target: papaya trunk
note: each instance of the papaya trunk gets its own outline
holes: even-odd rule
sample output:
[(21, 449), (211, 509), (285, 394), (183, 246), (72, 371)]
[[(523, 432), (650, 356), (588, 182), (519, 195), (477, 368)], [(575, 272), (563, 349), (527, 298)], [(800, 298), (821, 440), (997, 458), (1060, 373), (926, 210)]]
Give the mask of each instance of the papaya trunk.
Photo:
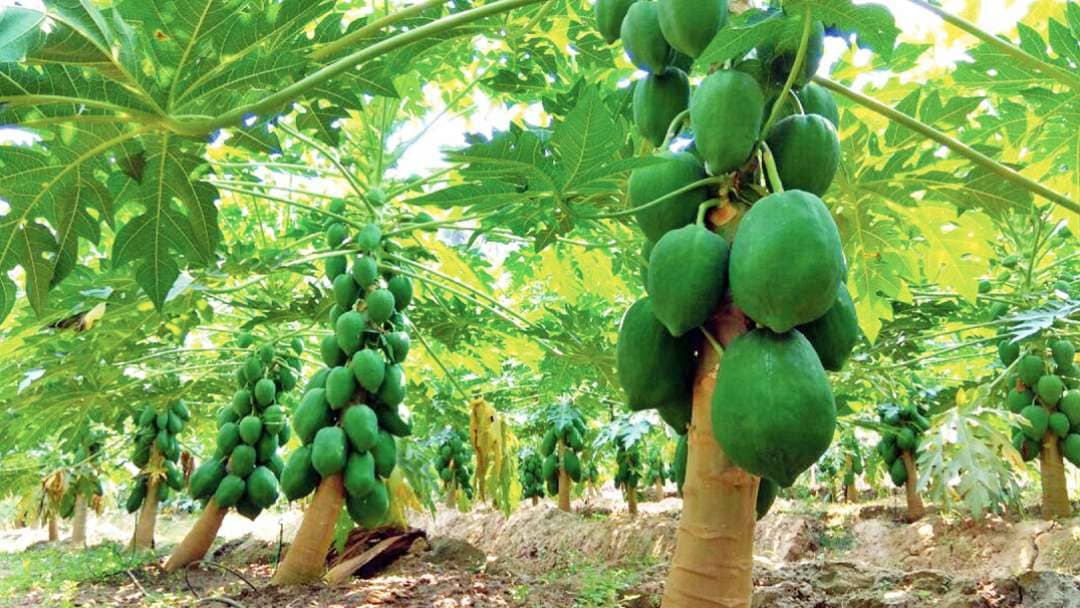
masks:
[(335, 474), (321, 481), (310, 504), (306, 510), (300, 527), (271, 582), (275, 585), (292, 585), (309, 583), (318, 581), (324, 573), (327, 553), (333, 539), (337, 519), (344, 502), (344, 490), (342, 474)]
[(1044, 437), (1040, 460), (1040, 464), (1042, 483), (1042, 512), (1043, 518), (1048, 520), (1066, 518), (1071, 516), (1072, 509), (1067, 494), (1067, 485), (1062, 455), (1059, 449), (1058, 437), (1048, 431)]
[(857, 502), (857, 493), (854, 484), (845, 484), (845, 498), (847, 503), (853, 503)]
[(636, 515), (638, 512), (637, 497), (637, 493), (636, 488), (627, 488), (626, 497), (627, 497), (628, 509), (630, 515)]
[(211, 498), (197, 521), (171, 555), (164, 566), (165, 572), (173, 572), (204, 558), (216, 537), (227, 511), (218, 507), (215, 500)]
[(664, 498), (664, 489), (662, 480), (657, 479), (654, 484), (656, 495), (656, 500), (661, 502)]
[(154, 538), (158, 505), (158, 488), (160, 481), (158, 477), (152, 477), (148, 482), (146, 494), (141, 508), (138, 515), (135, 529), (131, 544), (131, 549), (152, 549), (155, 543)]
[(48, 540), (53, 543), (59, 539), (59, 535), (58, 524), (55, 516), (50, 516), (48, 519)]
[[(752, 559), (758, 479), (731, 463), (717, 443), (712, 432), (711, 400), (720, 358), (715, 349), (705, 343), (694, 386), (692, 420), (689, 430), (687, 467), (683, 491), (684, 503), (676, 540), (676, 547), (666, 582), (662, 603), (662, 608), (750, 608), (752, 593)], [(732, 309), (722, 311), (715, 320), (717, 327), (715, 333), (725, 345), (745, 330), (745, 319), (738, 311)]]
[(456, 482), (451, 482), (448, 489), (446, 501), (446, 506), (452, 508), (456, 507), (457, 502), (456, 499), (457, 489)]
[(88, 514), (87, 502), (85, 496), (80, 494), (76, 496), (72, 526), (71, 542), (78, 546), (86, 546), (86, 534)]
[(922, 518), (925, 514), (925, 508), (921, 498), (917, 492), (918, 478), (918, 471), (910, 452), (905, 450), (901, 454), (907, 474), (907, 479), (905, 483), (905, 489), (907, 504), (907, 513), (909, 521), (916, 521)]
[(560, 464), (558, 482), (558, 504), (560, 509), (566, 512), (571, 512), (570, 492), (571, 482), (569, 476), (561, 464), (565, 450), (565, 446), (561, 439), (558, 444), (558, 451)]
[(538, 496), (535, 496), (535, 495), (531, 497), (531, 503), (534, 507), (538, 505), (539, 504), (539, 500)]

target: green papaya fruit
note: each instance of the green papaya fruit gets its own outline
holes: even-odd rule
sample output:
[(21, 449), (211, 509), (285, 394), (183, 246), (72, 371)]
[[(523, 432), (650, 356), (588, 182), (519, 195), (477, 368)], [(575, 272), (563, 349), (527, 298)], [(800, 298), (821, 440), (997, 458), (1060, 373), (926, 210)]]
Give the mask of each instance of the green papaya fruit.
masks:
[(805, 113), (818, 115), (824, 117), (832, 124), (834, 128), (839, 129), (839, 113), (835, 100), (828, 90), (814, 82), (810, 82), (800, 89), (797, 94)]
[(728, 0), (658, 0), (657, 4), (659, 24), (663, 36), (672, 47), (684, 54), (694, 58), (700, 55), (727, 21), (728, 11)]
[(780, 334), (759, 328), (734, 339), (724, 353), (724, 362), (718, 373), (712, 401), (713, 432), (719, 444), (734, 463), (752, 474), (771, 479), (786, 488), (825, 452), (833, 438), (836, 422), (835, 402), (823, 367), (809, 342), (796, 330)]
[(1064, 384), (1061, 378), (1055, 375), (1045, 374), (1040, 377), (1036, 384), (1036, 393), (1042, 402), (1051, 407), (1056, 406), (1062, 397), (1065, 389)]
[(694, 346), (688, 335), (675, 339), (653, 314), (650, 298), (646, 297), (635, 302), (627, 311), (622, 320), (616, 346), (616, 371), (621, 386), (626, 393), (628, 406), (634, 411), (652, 408), (683, 406), (689, 407), (692, 395), (692, 386), (695, 367)]
[(1019, 257), (1016, 255), (1009, 255), (1001, 259), (1000, 263), (1002, 267), (1007, 268), (1014, 268), (1018, 265), (1019, 261)]
[(321, 355), (323, 361), (327, 366), (332, 368), (340, 365), (344, 363), (347, 357), (339, 346), (335, 335), (329, 335), (324, 337), (320, 344)]
[(245, 443), (251, 445), (255, 444), (259, 439), (262, 433), (262, 421), (258, 416), (250, 415), (245, 417), (238, 423), (237, 427), (241, 440)]
[(663, 73), (649, 74), (635, 83), (632, 104), (634, 122), (642, 136), (655, 146), (660, 146), (664, 141), (669, 128), (675, 117), (688, 108), (690, 89), (688, 78), (685, 72), (675, 67), (669, 67)]
[[(772, 87), (782, 87), (794, 65), (803, 27), (803, 20), (801, 14), (784, 17), (784, 29), (776, 36), (757, 47), (757, 54), (766, 67), (766, 71)], [(807, 50), (800, 70), (793, 84), (799, 88), (806, 86), (818, 70), (824, 53), (824, 26), (819, 20), (811, 23), (811, 30), (808, 41)]]
[(703, 324), (719, 305), (725, 292), (728, 257), (728, 246), (723, 237), (696, 223), (667, 232), (655, 245), (650, 258), (647, 290), (654, 315), (675, 338)]
[(345, 225), (340, 222), (333, 222), (327, 229), (325, 234), (327, 246), (332, 249), (339, 247), (348, 237), (348, 231)]
[(357, 235), (356, 240), (356, 244), (359, 250), (364, 253), (371, 253), (377, 248), (381, 241), (382, 235), (381, 230), (377, 224), (369, 223), (362, 228)]
[(192, 498), (197, 499), (209, 498), (216, 490), (218, 485), (227, 473), (224, 463), (216, 459), (212, 459), (204, 462), (194, 470), (189, 480), (189, 492)]
[(594, 9), (597, 29), (607, 44), (611, 44), (619, 39), (622, 23), (629, 8), (637, 0), (597, 0)]
[(581, 482), (582, 470), (580, 461), (574, 451), (566, 450), (563, 455), (563, 467), (567, 474), (573, 482)]
[(166, 461), (165, 466), (165, 482), (172, 490), (180, 491), (183, 487), (183, 475), (179, 468), (172, 462)]
[(337, 347), (347, 356), (353, 355), (360, 347), (363, 341), (367, 320), (367, 315), (351, 310), (340, 315), (335, 323), (335, 337)]
[(249, 445), (239, 445), (232, 450), (228, 459), (227, 472), (241, 478), (246, 478), (255, 467), (257, 455), (254, 447)]
[(378, 267), (377, 262), (374, 257), (370, 256), (357, 257), (354, 262), (351, 271), (354, 281), (358, 284), (361, 289), (366, 289), (372, 285), (378, 276)]
[(404, 368), (398, 364), (386, 366), (384, 379), (377, 393), (378, 398), (381, 403), (391, 407), (395, 407), (403, 402), (406, 396), (406, 382)]
[(214, 495), (214, 500), (218, 507), (225, 509), (235, 506), (243, 496), (246, 486), (243, 478), (233, 474), (227, 474), (218, 485)]
[(877, 449), (883, 460), (887, 465), (891, 465), (896, 460), (900, 457), (900, 451), (894, 435), (886, 435), (878, 444)]
[(1042, 358), (1037, 355), (1029, 354), (1021, 358), (1017, 366), (1017, 371), (1022, 383), (1029, 388), (1034, 388), (1045, 372), (1045, 366)]
[(155, 423), (157, 415), (156, 411), (149, 406), (145, 406), (139, 416), (138, 421), (139, 426), (147, 427)]
[(132, 453), (131, 460), (134, 465), (139, 468), (145, 467), (149, 463), (151, 452), (151, 444), (147, 443), (148, 444), (140, 444), (135, 446)]
[(766, 478), (761, 478), (759, 485), (756, 499), (755, 510), (756, 519), (761, 520), (770, 510), (775, 501), (779, 490), (779, 485), (775, 482)]
[(247, 389), (239, 389), (234, 394), (231, 404), (232, 409), (237, 417), (242, 417), (251, 413), (252, 409), (252, 393)]
[(998, 354), (1001, 361), (1004, 365), (1009, 366), (1019, 357), (1020, 349), (1020, 344), (1007, 338), (998, 343)]
[(557, 441), (557, 438), (553, 429), (548, 429), (543, 436), (541, 442), (540, 451), (543, 456), (549, 456), (554, 453)]
[(1061, 412), (1054, 412), (1048, 416), (1048, 429), (1059, 438), (1063, 439), (1067, 437), (1070, 431), (1071, 424), (1067, 416)]
[(234, 410), (231, 404), (220, 409), (216, 418), (217, 425), (219, 428), (225, 424), (230, 423), (234, 423), (238, 421), (240, 417)]
[(356, 301), (360, 289), (350, 274), (341, 274), (334, 279), (332, 289), (334, 297), (334, 302), (344, 310), (351, 310)]
[(270, 405), (262, 414), (262, 422), (266, 433), (270, 435), (278, 435), (285, 426), (285, 410), (281, 406), (275, 405)]
[(358, 404), (347, 408), (342, 417), (342, 426), (350, 445), (355, 452), (366, 452), (372, 449), (378, 439), (379, 427), (376, 413), (368, 405)]
[(319, 430), (312, 444), (311, 461), (313, 467), (323, 479), (344, 470), (348, 451), (347, 440), (341, 427), (329, 426)]
[(766, 141), (773, 156), (781, 182), (785, 190), (800, 190), (821, 196), (827, 191), (834, 177), (840, 161), (840, 142), (834, 127), (826, 118), (813, 114), (788, 116), (774, 124), (766, 137)]
[(542, 474), (544, 479), (547, 480), (557, 479), (558, 475), (558, 454), (553, 453), (544, 458), (542, 465)]
[(1080, 467), (1080, 434), (1074, 433), (1070, 433), (1062, 443), (1062, 451), (1063, 455), (1073, 466)]
[(369, 294), (366, 299), (367, 311), (368, 317), (373, 324), (381, 324), (388, 321), (395, 310), (395, 298), (391, 291), (387, 289), (376, 289)]
[(344, 274), (347, 268), (347, 258), (343, 255), (334, 255), (325, 258), (323, 263), (326, 277), (332, 282), (338, 277)]
[(387, 284), (387, 290), (393, 295), (394, 307), (397, 311), (405, 310), (411, 303), (413, 296), (413, 288), (411, 280), (407, 277), (403, 275), (397, 275), (390, 278)]
[(389, 406), (385, 404), (378, 404), (375, 409), (379, 426), (395, 437), (406, 437), (412, 435), (412, 426), (405, 420), (401, 416), (398, 406)]
[(1021, 429), (1028, 438), (1033, 441), (1041, 441), (1047, 430), (1049, 422), (1049, 416), (1046, 409), (1037, 405), (1031, 405), (1024, 408), (1020, 414), (1026, 420), (1027, 424), (1022, 424)]
[(168, 426), (168, 411), (164, 411), (156, 414), (155, 421), (155, 425), (158, 430), (167, 430)]
[(890, 479), (896, 487), (901, 487), (905, 485), (908, 479), (907, 469), (902, 458), (897, 458), (889, 467), (889, 471)]
[(279, 482), (279, 484), (284, 468), (284, 462), (280, 455), (275, 452), (266, 463), (265, 465), (272, 473)]
[(912, 452), (917, 448), (917, 439), (914, 432), (909, 428), (905, 427), (900, 429), (897, 434), (896, 445), (900, 450)]
[(237, 335), (237, 345), (241, 348), (247, 348), (251, 346), (254, 342), (254, 338), (252, 334), (246, 331), (244, 331)]
[(674, 481), (676, 482), (678, 490), (681, 494), (685, 481), (687, 461), (688, 457), (688, 435), (685, 433), (679, 435), (676, 445), (676, 449), (672, 469)]
[(181, 431), (183, 427), (183, 423), (178, 416), (170, 411), (167, 415), (167, 423), (166, 427), (170, 434), (175, 435)]
[(739, 222), (729, 261), (729, 281), (734, 302), (752, 319), (779, 333), (823, 316), (835, 302), (844, 272), (843, 258), (838, 230), (824, 203), (815, 195), (800, 191), (786, 191), (767, 196), (757, 201)]
[(860, 332), (855, 308), (845, 284), (840, 282), (837, 299), (824, 315), (808, 323), (796, 327), (810, 342), (826, 370), (839, 372), (848, 358), (859, 338)]
[(258, 358), (253, 356), (246, 359), (244, 365), (244, 374), (249, 384), (250, 383), (254, 383), (263, 376), (263, 362)]
[(355, 498), (351, 496), (346, 496), (346, 509), (350, 517), (359, 525), (368, 529), (373, 529), (382, 523), (389, 510), (389, 495), (385, 484), (377, 481), (371, 491), (361, 498)]
[(658, 413), (663, 421), (674, 430), (677, 434), (685, 434), (688, 430), (689, 424), (691, 420), (691, 409), (688, 404), (682, 403), (662, 406), (657, 408)]
[(374, 460), (370, 452), (353, 452), (349, 454), (343, 478), (346, 491), (350, 498), (363, 498), (373, 491), (378, 482), (375, 475), (375, 465)]
[(219, 451), (224, 454), (229, 454), (239, 444), (241, 440), (237, 424), (232, 423), (228, 423), (219, 427), (216, 439), (216, 446)]
[(133, 513), (139, 510), (145, 498), (147, 490), (147, 485), (145, 477), (139, 476), (134, 482), (125, 504), (125, 509), (128, 514)]
[(758, 84), (751, 76), (737, 70), (718, 70), (705, 78), (695, 90), (690, 101), (690, 122), (695, 135), (695, 144), (710, 173), (717, 175), (731, 172), (741, 166), (750, 156), (759, 138), (765, 103), (764, 96)]
[(382, 356), (378, 351), (370, 349), (364, 349), (357, 352), (353, 357), (350, 363), (350, 368), (357, 382), (365, 390), (370, 393), (377, 392), (385, 377), (387, 366)]
[(628, 9), (621, 25), (620, 34), (627, 55), (632, 63), (638, 68), (654, 74), (663, 73), (673, 57), (672, 50), (661, 31), (656, 1), (640, 1), (632, 4)]
[(408, 333), (401, 331), (394, 331), (385, 335), (388, 354), (390, 361), (394, 363), (400, 363), (405, 360), (409, 352), (411, 344), (411, 339)]
[(1072, 368), (1075, 357), (1075, 349), (1071, 342), (1065, 339), (1057, 339), (1050, 343), (1051, 353), (1057, 367), (1066, 368)]
[(352, 371), (348, 368), (343, 366), (333, 367), (326, 380), (325, 398), (330, 407), (335, 410), (340, 409), (349, 403), (352, 399), (356, 391), (356, 381)]
[(260, 437), (254, 445), (256, 452), (256, 464), (264, 464), (268, 462), (276, 452), (278, 446), (276, 436), (264, 433)]
[(994, 302), (989, 309), (989, 320), (996, 320), (1004, 316), (1008, 311), (1009, 307), (1007, 303), (1001, 302)]
[(277, 479), (269, 468), (258, 465), (246, 479), (246, 495), (255, 506), (262, 509), (272, 506), (277, 500), (279, 492), (279, 485)]
[(397, 456), (396, 453), (396, 443), (393, 436), (384, 430), (380, 430), (376, 442), (372, 448), (371, 453), (374, 458), (376, 473), (380, 478), (388, 478), (396, 465)]
[(331, 409), (325, 398), (325, 390), (320, 388), (315, 388), (308, 391), (302, 399), (293, 417), (293, 429), (302, 443), (307, 444), (311, 442), (319, 430), (332, 423), (333, 419)]
[(311, 446), (304, 445), (292, 452), (281, 474), (281, 488), (288, 501), (300, 499), (314, 492), (319, 482), (318, 474), (311, 464)]
[(1080, 431), (1080, 390), (1073, 389), (1066, 392), (1059, 402), (1058, 407), (1061, 412), (1066, 415), (1070, 422), (1072, 432), (1076, 433)]
[[(628, 184), (627, 195), (630, 208), (646, 207), (634, 213), (635, 220), (648, 239), (656, 242), (668, 231), (694, 222), (700, 204), (708, 198), (707, 188), (697, 188), (669, 197), (672, 193), (707, 177), (701, 163), (691, 154), (685, 152), (677, 153), (666, 152), (659, 155), (660, 161), (632, 170)], [(654, 204), (663, 197), (668, 197)]]

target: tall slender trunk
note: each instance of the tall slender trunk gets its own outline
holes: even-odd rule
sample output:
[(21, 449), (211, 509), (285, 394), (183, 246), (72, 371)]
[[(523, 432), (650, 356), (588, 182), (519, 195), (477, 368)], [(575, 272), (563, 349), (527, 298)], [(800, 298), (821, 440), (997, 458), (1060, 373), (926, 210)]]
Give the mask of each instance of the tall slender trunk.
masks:
[(53, 542), (59, 540), (59, 534), (58, 523), (55, 515), (50, 515), (48, 519), (47, 528), (48, 526), (48, 541)]
[(135, 529), (131, 544), (131, 549), (152, 549), (155, 545), (154, 537), (158, 504), (158, 489), (160, 482), (160, 478), (154, 477), (149, 480), (146, 495), (138, 515)]
[(345, 498), (342, 474), (338, 473), (321, 481), (310, 504), (305, 511), (303, 521), (271, 582), (275, 585), (290, 585), (310, 583), (320, 580), (324, 572), (327, 553), (332, 542), (336, 523)]
[(449, 482), (448, 487), (446, 501), (446, 506), (452, 508), (456, 508), (457, 502), (457, 484), (456, 480)]
[(72, 544), (82, 547), (86, 545), (86, 538), (88, 514), (88, 510), (87, 501), (84, 495), (78, 494), (75, 500), (74, 512), (72, 525), (71, 540)]
[(626, 496), (629, 514), (633, 516), (637, 515), (638, 511), (637, 490), (633, 487), (628, 487), (626, 490)]
[(1040, 464), (1042, 484), (1042, 517), (1047, 520), (1067, 518), (1071, 516), (1072, 510), (1067, 493), (1067, 485), (1063, 460), (1059, 448), (1058, 437), (1051, 432), (1047, 432), (1044, 438), (1040, 458)]
[[(844, 498), (846, 502), (851, 503), (856, 502), (856, 495), (854, 483), (846, 483), (846, 481), (843, 484)], [(851, 454), (845, 454), (844, 467), (844, 477), (846, 479), (849, 472), (854, 476), (853, 467), (853, 460)]]
[(531, 503), (534, 507), (538, 505), (539, 503), (539, 497), (535, 495), (531, 497)]
[(918, 479), (918, 472), (911, 453), (905, 450), (901, 454), (907, 474), (907, 479), (905, 485), (905, 489), (907, 504), (907, 515), (909, 521), (916, 521), (922, 518), (925, 514), (925, 508), (922, 500), (917, 491)]
[(566, 447), (562, 440), (558, 441), (558, 451), (560, 464), (559, 468), (558, 487), (558, 504), (560, 509), (566, 512), (571, 512), (571, 502), (570, 497), (571, 481), (565, 469), (562, 465), (562, 462)]
[(164, 566), (165, 572), (172, 572), (204, 558), (216, 537), (227, 511), (218, 507), (215, 500), (211, 498), (197, 521), (171, 555)]
[(851, 503), (856, 503), (858, 500), (855, 484), (845, 484), (845, 498), (846, 502)]
[(655, 482), (654, 487), (656, 494), (656, 501), (662, 501), (665, 496), (664, 490), (663, 481), (658, 478)]
[[(758, 479), (731, 463), (715, 440), (712, 430), (711, 400), (720, 361), (717, 351), (704, 341), (701, 360), (695, 379), (686, 476), (683, 488), (684, 504), (677, 535), (676, 547), (667, 579), (662, 602), (662, 608), (750, 608), (752, 594), (752, 559), (756, 497)], [(738, 335), (746, 331), (745, 317), (733, 307), (722, 309), (713, 320), (711, 331), (725, 346)]]

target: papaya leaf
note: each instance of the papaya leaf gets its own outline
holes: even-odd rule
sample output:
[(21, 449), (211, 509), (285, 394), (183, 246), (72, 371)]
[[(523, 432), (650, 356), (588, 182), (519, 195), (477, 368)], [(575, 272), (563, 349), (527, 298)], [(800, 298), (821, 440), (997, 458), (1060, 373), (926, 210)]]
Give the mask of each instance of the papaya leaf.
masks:
[(854, 33), (860, 46), (868, 47), (880, 55), (883, 60), (888, 60), (892, 54), (899, 31), (891, 13), (884, 5), (868, 3), (855, 3), (850, 0), (791, 0), (784, 3), (785, 11), (792, 15), (800, 15), (808, 6), (814, 18), (819, 20), (827, 27)]

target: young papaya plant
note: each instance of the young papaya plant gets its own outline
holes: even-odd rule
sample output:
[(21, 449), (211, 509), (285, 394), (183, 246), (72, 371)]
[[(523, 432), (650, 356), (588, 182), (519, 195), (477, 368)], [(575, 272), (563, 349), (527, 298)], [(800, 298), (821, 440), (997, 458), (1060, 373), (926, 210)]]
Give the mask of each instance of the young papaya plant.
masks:
[(71, 533), (70, 542), (77, 547), (86, 546), (88, 527), (88, 516), (91, 509), (100, 514), (103, 506), (104, 491), (102, 481), (103, 475), (101, 459), (105, 434), (99, 429), (85, 429), (76, 439), (78, 447), (66, 458), (69, 462), (63, 474), (64, 488), (59, 501), (58, 510), (60, 519), (71, 519)]
[[(285, 479), (285, 465), (277, 450), (291, 438), (284, 401), (287, 394), (295, 388), (301, 366), (302, 340), (294, 339), (288, 348), (280, 348), (270, 341), (255, 346), (255, 338), (248, 332), (238, 334), (236, 345), (241, 352), (246, 351), (235, 371), (236, 390), (229, 403), (218, 411), (215, 450), (211, 457), (196, 468), (190, 477), (189, 492), (192, 498), (203, 502), (202, 514), (173, 552), (163, 568), (169, 573), (202, 559), (212, 544), (228, 510), (233, 509), (253, 521), (260, 512), (276, 503)], [(170, 406), (171, 412), (179, 417), (183, 403), (178, 401)], [(150, 497), (155, 483), (152, 470), (148, 476)], [(167, 467), (165, 478), (171, 487), (172, 470)]]
[(645, 487), (653, 487), (656, 501), (663, 500), (664, 496), (664, 486), (667, 481), (672, 478), (672, 472), (665, 464), (661, 448), (656, 442), (650, 448), (645, 459), (645, 470), (642, 479)]
[(909, 404), (900, 405), (887, 403), (878, 406), (877, 411), (881, 432), (881, 438), (877, 448), (891, 481), (895, 486), (904, 488), (907, 504), (907, 520), (914, 521), (921, 519), (925, 514), (925, 507), (919, 493), (918, 462), (920, 437), (931, 428), (926, 407)]
[(437, 455), (433, 463), (439, 478), (442, 482), (447, 506), (458, 508), (462, 507), (472, 500), (473, 494), (471, 461), (472, 455), (469, 450), (466, 437), (461, 432), (451, 428), (447, 428), (438, 435), (434, 437)]
[(518, 471), (519, 475), (519, 482), (522, 488), (522, 498), (530, 500), (532, 505), (536, 506), (544, 495), (545, 483), (543, 476), (543, 459), (537, 451), (530, 447), (524, 447), (519, 453)]

